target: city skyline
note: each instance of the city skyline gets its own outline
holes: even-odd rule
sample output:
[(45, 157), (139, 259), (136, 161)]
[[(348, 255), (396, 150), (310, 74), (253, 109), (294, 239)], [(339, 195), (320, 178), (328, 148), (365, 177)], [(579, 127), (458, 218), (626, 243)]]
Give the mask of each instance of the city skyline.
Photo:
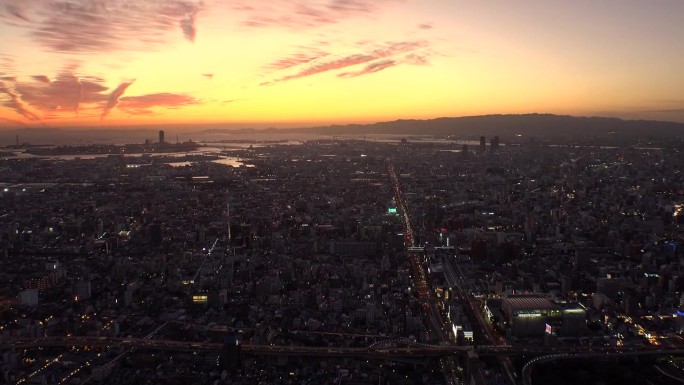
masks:
[(0, 4), (0, 29), (5, 47), (0, 55), (0, 128), (177, 124), (262, 124), (281, 126), (371, 122), (407, 118), (426, 119), (444, 116), (539, 112), (578, 115), (596, 115), (684, 122), (683, 75), (678, 69), (684, 64), (683, 28), (677, 17), (684, 12), (684, 3), (676, 1), (579, 3), (518, 1), (465, 2), (390, 0), (271, 1), (262, 5), (244, 1), (180, 1), (139, 3), (130, 1), (5, 1)]

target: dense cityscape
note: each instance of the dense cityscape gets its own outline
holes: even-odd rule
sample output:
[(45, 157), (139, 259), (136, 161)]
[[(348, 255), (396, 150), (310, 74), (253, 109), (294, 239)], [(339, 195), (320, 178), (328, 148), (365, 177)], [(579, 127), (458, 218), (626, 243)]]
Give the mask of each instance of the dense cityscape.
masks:
[[(238, 143), (209, 154), (203, 146), (176, 154), (85, 154), (76, 147), (71, 157), (29, 155), (22, 144), (3, 148), (0, 164), (0, 318), (1, 384), (464, 384), (681, 383), (684, 346), (684, 277), (681, 261), (684, 256), (684, 179), (679, 168), (684, 158), (677, 148), (552, 145), (530, 139), (514, 144), (483, 136), (478, 143), (410, 137), (384, 141), (333, 138), (289, 143)], [(155, 144), (163, 150), (167, 144), (161, 131)]]

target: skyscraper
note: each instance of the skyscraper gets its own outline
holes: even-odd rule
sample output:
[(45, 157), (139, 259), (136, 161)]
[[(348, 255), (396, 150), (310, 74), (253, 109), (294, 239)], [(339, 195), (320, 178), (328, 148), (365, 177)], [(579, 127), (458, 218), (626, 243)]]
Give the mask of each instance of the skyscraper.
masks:
[(498, 136), (494, 136), (491, 141), (491, 146), (490, 151), (494, 152), (497, 151), (498, 151), (499, 147), (500, 140)]
[(485, 136), (481, 136), (480, 139), (480, 151), (481, 153), (485, 152), (486, 146), (486, 140)]
[(164, 136), (165, 134), (163, 130), (160, 130), (159, 133), (159, 144), (164, 144), (165, 142), (165, 138)]

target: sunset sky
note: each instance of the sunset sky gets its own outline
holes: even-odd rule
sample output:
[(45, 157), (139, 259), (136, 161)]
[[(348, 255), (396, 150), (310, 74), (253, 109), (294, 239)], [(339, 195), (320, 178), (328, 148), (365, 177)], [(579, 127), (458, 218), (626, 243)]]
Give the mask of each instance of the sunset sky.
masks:
[(684, 121), (684, 1), (680, 0), (498, 0), (476, 1), (440, 0), (59, 0), (0, 0), (0, 128), (208, 123), (296, 125), (385, 121), (395, 119), (533, 112)]

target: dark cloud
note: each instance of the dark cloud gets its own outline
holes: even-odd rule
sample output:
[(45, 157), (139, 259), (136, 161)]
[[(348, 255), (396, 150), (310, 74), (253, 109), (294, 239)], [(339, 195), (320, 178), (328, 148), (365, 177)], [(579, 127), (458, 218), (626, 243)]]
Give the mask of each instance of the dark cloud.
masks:
[(50, 80), (47, 76), (43, 75), (35, 75), (31, 77), (37, 81), (44, 83), (50, 83)]
[(124, 82), (120, 84), (111, 92), (109, 96), (101, 114), (100, 118), (101, 122), (119, 102), (119, 98), (123, 95), (126, 90), (134, 81), (130, 81), (128, 82)]
[(375, 62), (368, 65), (359, 71), (351, 72), (347, 72), (341, 73), (336, 76), (344, 78), (349, 78), (369, 74), (374, 73), (397, 65), (398, 63), (393, 60), (384, 60)]
[(428, 30), (433, 28), (433, 25), (430, 23), (423, 23), (418, 25), (418, 28), (425, 30)]
[(181, 26), (185, 38), (192, 42), (194, 42), (196, 34), (195, 20), (195, 16), (194, 15), (190, 16), (187, 16), (179, 22)]

